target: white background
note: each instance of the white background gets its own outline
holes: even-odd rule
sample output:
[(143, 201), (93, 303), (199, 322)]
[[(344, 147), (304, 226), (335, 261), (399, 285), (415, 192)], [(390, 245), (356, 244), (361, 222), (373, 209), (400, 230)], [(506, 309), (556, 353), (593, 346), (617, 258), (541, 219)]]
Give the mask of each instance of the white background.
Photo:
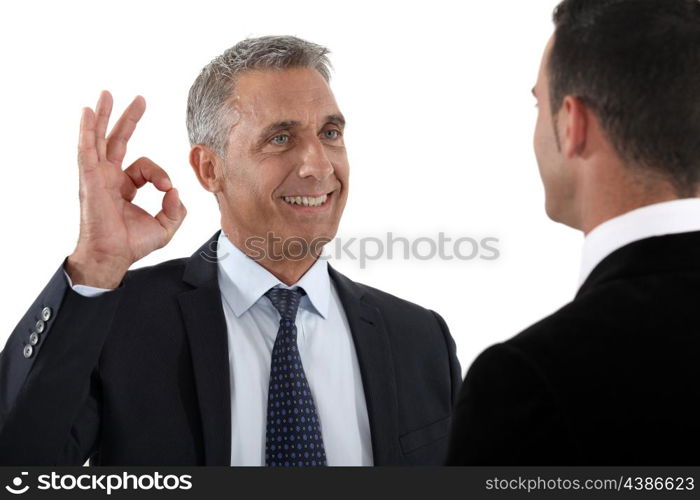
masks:
[[(332, 262), (343, 274), (440, 312), (455, 337), (464, 372), (481, 349), (512, 336), (572, 299), (577, 287), (581, 234), (546, 219), (543, 193), (531, 144), (536, 112), (530, 90), (534, 84), (543, 48), (552, 30), (551, 15), (555, 0), (389, 2), (235, 1), (142, 1), (94, 2), (5, 1), (0, 8), (0, 141), (2, 157), (2, 285), (0, 289), (0, 337), (1, 345), (76, 242), (79, 222), (76, 147), (81, 106), (94, 106), (101, 88), (112, 91), (118, 114), (137, 93), (146, 97), (147, 110), (130, 144), (125, 164), (146, 155), (167, 169), (190, 213), (172, 243), (135, 264), (135, 268), (191, 254), (219, 228), (219, 214), (213, 197), (199, 186), (188, 163), (185, 108), (188, 89), (201, 68), (219, 53), (245, 37), (272, 34), (292, 34), (330, 47), (335, 71), (331, 85), (348, 123), (346, 138), (351, 167), (350, 198), (339, 230), (339, 237), (377, 236), (434, 237), (442, 230), (449, 236), (498, 237), (501, 256), (497, 261), (382, 260), (369, 263), (366, 269), (348, 259)], [(150, 186), (140, 191), (135, 201), (155, 214), (161, 200)]]

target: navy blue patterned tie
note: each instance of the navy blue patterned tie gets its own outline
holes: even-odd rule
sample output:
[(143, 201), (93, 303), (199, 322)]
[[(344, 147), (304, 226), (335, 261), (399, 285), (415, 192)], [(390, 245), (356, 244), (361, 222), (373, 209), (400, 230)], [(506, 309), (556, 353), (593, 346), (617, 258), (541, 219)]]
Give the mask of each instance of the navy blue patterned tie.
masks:
[(301, 297), (305, 292), (300, 288), (290, 289), (272, 288), (265, 294), (280, 314), (280, 325), (272, 352), (270, 379), (269, 383), (265, 457), (267, 466), (323, 466), (327, 465), (320, 424), (316, 409), (297, 348), (297, 332), (295, 320)]

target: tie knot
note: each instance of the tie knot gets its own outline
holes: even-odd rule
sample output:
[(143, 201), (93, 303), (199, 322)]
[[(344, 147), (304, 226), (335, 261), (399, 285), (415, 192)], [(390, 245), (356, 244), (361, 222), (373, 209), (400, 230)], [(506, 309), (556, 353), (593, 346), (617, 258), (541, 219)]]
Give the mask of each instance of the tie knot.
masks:
[(273, 287), (265, 293), (265, 294), (280, 314), (282, 320), (294, 321), (295, 320), (301, 297), (305, 294), (305, 291), (299, 287), (291, 289)]

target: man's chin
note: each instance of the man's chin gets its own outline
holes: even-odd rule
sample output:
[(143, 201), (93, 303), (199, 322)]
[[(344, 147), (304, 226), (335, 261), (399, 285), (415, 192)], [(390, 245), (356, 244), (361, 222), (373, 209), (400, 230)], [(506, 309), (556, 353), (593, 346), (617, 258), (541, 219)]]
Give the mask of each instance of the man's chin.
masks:
[(579, 221), (570, 208), (560, 203), (545, 202), (545, 211), (550, 220), (554, 222), (559, 223), (578, 230), (582, 230)]

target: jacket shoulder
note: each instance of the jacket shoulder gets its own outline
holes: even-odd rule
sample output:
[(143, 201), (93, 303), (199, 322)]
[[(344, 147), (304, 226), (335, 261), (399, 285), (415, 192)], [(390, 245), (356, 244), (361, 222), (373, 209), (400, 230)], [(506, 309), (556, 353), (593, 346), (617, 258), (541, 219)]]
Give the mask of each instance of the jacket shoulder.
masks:
[(189, 258), (185, 257), (170, 260), (151, 265), (129, 270), (125, 276), (123, 282), (126, 289), (127, 293), (132, 293), (138, 290), (154, 290), (183, 289), (187, 286), (182, 279)]
[(378, 307), (382, 310), (394, 311), (398, 314), (409, 315), (409, 319), (415, 315), (424, 316), (438, 314), (433, 311), (410, 301), (371, 286), (361, 283), (352, 281), (362, 295), (364, 300)]

